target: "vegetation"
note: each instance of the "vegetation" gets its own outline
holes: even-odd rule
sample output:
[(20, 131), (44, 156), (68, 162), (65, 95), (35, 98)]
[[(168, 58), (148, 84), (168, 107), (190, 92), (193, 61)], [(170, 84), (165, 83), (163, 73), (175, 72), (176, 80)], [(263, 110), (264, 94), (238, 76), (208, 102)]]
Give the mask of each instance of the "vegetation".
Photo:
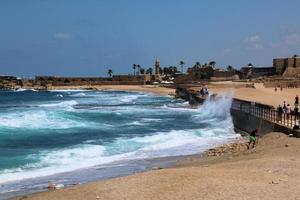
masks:
[(137, 64), (136, 66), (136, 64), (133, 64), (133, 68), (134, 72), (133, 75), (137, 74), (136, 73)]
[(171, 66), (169, 67), (165, 67), (162, 69), (162, 73), (166, 75), (175, 75), (173, 74), (178, 73), (177, 67), (175, 66)]
[(153, 73), (153, 69), (151, 67), (146, 70), (146, 74), (148, 74), (152, 75)]
[(141, 74), (145, 74), (145, 68), (144, 70), (141, 66), (139, 69), (139, 73)]
[(181, 72), (183, 73), (185, 62), (184, 61), (180, 61), (179, 64), (181, 67)]
[(210, 61), (209, 63), (209, 67), (210, 66), (214, 67), (216, 64), (216, 62), (214, 61)]
[(113, 73), (112, 69), (108, 69), (107, 73), (111, 79)]
[(226, 69), (228, 71), (234, 71), (234, 68), (230, 65), (228, 65)]

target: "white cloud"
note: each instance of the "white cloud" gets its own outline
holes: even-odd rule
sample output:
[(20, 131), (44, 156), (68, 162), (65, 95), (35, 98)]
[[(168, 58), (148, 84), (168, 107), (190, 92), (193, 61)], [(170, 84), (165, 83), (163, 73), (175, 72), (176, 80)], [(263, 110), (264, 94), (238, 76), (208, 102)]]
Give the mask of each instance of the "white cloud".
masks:
[(61, 40), (67, 40), (72, 38), (72, 35), (68, 33), (60, 32), (56, 33), (55, 33), (53, 37), (56, 39)]
[(261, 39), (259, 35), (254, 35), (252, 36), (246, 37), (244, 40), (245, 42), (250, 43), (257, 43), (261, 42)]
[(263, 46), (261, 38), (259, 35), (252, 35), (254, 36), (249, 36), (244, 39), (244, 43), (246, 44), (248, 49), (254, 50), (258, 50), (263, 49)]
[(279, 36), (278, 40), (270, 43), (270, 46), (275, 48), (290, 49), (299, 50), (300, 42), (300, 28), (296, 28), (292, 27), (293, 28), (285, 27), (284, 29), (282, 28), (280, 33)]

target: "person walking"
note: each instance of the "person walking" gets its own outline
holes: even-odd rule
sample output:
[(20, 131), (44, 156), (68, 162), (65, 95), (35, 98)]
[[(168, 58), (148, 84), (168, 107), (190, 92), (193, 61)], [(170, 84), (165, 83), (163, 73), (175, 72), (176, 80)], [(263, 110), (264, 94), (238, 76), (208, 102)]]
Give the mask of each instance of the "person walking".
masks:
[(283, 109), (281, 105), (280, 104), (277, 108), (277, 121), (282, 121), (282, 119)]

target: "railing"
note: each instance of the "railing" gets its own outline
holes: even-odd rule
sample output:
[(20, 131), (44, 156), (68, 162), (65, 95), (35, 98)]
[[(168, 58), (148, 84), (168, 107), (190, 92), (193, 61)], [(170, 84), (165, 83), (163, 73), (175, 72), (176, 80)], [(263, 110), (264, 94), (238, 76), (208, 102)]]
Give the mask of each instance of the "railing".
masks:
[(286, 126), (293, 128), (295, 124), (296, 125), (299, 125), (299, 116), (294, 114), (295, 113), (288, 114), (284, 113), (280, 113), (271, 106), (257, 103), (253, 102), (245, 101), (237, 99), (234, 99), (231, 108), (234, 110), (238, 110), (249, 114), (250, 115), (254, 116), (273, 122)]

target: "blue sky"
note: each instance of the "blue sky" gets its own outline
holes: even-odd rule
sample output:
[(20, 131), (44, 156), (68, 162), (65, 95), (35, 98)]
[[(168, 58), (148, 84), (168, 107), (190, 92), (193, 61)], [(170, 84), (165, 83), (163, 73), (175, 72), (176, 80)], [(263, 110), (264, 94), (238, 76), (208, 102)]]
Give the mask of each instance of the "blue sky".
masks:
[(104, 76), (109, 67), (116, 73), (127, 74), (132, 72), (132, 64), (136, 63), (145, 68), (153, 67), (155, 58), (159, 58), (162, 66), (178, 65), (180, 60), (184, 60), (188, 66), (198, 61), (202, 64), (211, 60), (216, 61), (218, 66), (232, 65), (238, 68), (250, 62), (257, 66), (271, 66), (273, 57), (285, 57), (300, 53), (300, 0), (270, 0), (266, 1), (254, 0), (122, 0), (0, 0), (0, 74), (9, 74), (21, 76), (46, 75), (93, 76)]

